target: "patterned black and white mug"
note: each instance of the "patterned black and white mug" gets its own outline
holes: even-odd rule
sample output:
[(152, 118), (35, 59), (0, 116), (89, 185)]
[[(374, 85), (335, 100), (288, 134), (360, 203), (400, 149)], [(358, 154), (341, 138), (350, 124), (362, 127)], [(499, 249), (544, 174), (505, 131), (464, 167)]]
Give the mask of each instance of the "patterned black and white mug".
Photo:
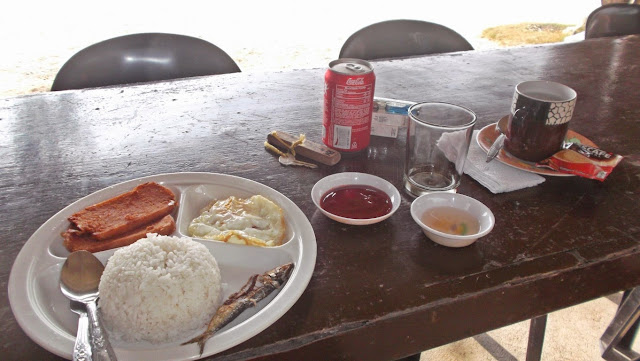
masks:
[(505, 135), (504, 149), (514, 156), (525, 161), (537, 162), (549, 157), (561, 149), (574, 111), (577, 95), (575, 91), (566, 85), (549, 81), (526, 81), (516, 85)]

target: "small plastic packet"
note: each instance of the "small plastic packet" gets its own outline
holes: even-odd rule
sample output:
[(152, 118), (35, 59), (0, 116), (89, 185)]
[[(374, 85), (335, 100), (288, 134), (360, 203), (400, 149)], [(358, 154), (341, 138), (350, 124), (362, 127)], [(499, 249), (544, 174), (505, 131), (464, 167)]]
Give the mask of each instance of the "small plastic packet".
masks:
[(535, 166), (549, 168), (560, 172), (574, 174), (586, 178), (604, 181), (624, 157), (597, 148), (575, 142), (567, 142), (563, 147), (564, 149), (556, 153), (551, 157), (537, 163)]
[(374, 97), (373, 111), (372, 116), (371, 131), (371, 135), (384, 137), (397, 138), (400, 128), (406, 127), (408, 122), (408, 108), (416, 102), (386, 98)]

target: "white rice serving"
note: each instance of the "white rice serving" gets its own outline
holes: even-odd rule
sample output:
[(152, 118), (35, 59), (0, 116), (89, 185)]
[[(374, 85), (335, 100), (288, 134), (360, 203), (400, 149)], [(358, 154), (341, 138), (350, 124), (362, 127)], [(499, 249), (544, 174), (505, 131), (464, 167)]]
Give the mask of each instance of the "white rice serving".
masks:
[(144, 340), (156, 343), (171, 341), (182, 338), (207, 324), (221, 303), (222, 290), (220, 271), (215, 259), (205, 246), (186, 237), (161, 236), (149, 233), (147, 237), (116, 251), (108, 261), (99, 284), (99, 306), (106, 325), (114, 337), (127, 341), (139, 341)]

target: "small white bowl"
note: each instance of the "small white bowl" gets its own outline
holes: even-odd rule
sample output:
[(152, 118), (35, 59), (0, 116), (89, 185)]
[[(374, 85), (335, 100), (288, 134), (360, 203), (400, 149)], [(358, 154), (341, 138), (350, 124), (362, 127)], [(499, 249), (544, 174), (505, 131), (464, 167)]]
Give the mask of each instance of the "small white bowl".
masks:
[[(311, 194), (311, 198), (318, 209), (329, 218), (341, 223), (352, 225), (368, 225), (380, 222), (388, 218), (399, 208), (401, 201), (401, 197), (398, 189), (389, 182), (379, 177), (370, 174), (353, 172), (344, 172), (330, 175), (319, 180), (312, 189)], [(322, 196), (334, 188), (348, 185), (364, 185), (374, 187), (384, 192), (390, 197), (392, 204), (392, 208), (390, 212), (380, 217), (364, 219), (357, 219), (342, 217), (331, 213), (321, 208), (320, 203)]]
[[(449, 247), (464, 247), (474, 243), (477, 239), (486, 235), (493, 229), (495, 222), (495, 218), (491, 210), (482, 203), (470, 197), (461, 194), (451, 193), (429, 193), (416, 198), (412, 203), (410, 211), (414, 220), (422, 229), (426, 236), (436, 243)], [(475, 234), (465, 235), (455, 235), (442, 232), (431, 228), (425, 225), (421, 220), (422, 215), (430, 208), (447, 206), (457, 208), (469, 212), (478, 219), (480, 226), (479, 232)]]

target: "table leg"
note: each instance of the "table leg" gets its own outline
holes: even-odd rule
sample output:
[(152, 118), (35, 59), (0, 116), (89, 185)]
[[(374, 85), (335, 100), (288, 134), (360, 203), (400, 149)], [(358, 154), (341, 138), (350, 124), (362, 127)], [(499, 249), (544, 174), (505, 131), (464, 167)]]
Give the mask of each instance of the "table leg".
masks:
[(419, 353), (407, 357), (396, 360), (397, 361), (419, 361), (421, 356), (421, 354)]
[[(640, 326), (640, 318), (635, 321), (635, 322), (629, 329), (625, 335), (621, 339), (618, 345), (622, 348), (630, 350), (633, 344), (633, 342), (638, 333)], [(628, 290), (623, 293), (623, 297), (618, 310), (619, 310), (623, 303), (631, 293), (631, 290)]]
[(630, 291), (626, 291), (616, 314), (600, 339), (603, 359), (613, 361), (619, 361), (640, 360), (640, 354), (634, 351), (630, 348), (637, 331), (638, 325), (640, 321), (640, 286)]
[(526, 361), (540, 361), (541, 357), (544, 338), (546, 326), (547, 318), (547, 314), (531, 319), (527, 349), (526, 357)]

